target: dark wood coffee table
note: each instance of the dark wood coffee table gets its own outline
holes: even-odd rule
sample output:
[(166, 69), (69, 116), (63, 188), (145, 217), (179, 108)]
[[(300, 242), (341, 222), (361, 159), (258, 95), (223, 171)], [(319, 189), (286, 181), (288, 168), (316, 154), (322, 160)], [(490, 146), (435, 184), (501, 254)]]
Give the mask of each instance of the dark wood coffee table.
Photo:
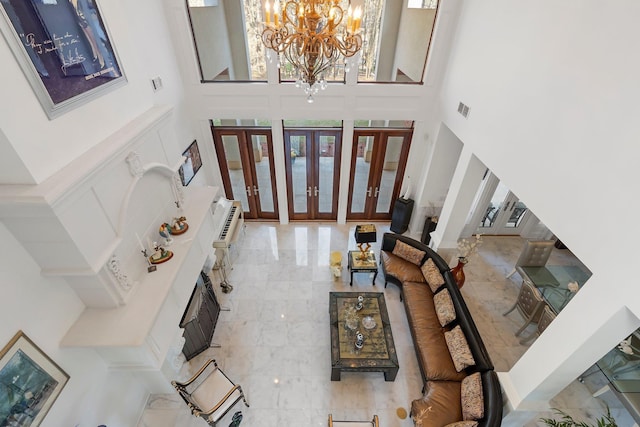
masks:
[[(365, 292), (330, 292), (330, 304), (331, 356), (331, 381), (339, 381), (342, 372), (383, 372), (386, 381), (394, 381), (398, 371), (399, 365), (385, 301), (383, 293)], [(364, 297), (363, 309), (356, 311), (359, 320), (355, 329), (348, 328), (345, 321), (345, 315), (357, 305), (359, 295)], [(364, 346), (360, 349), (356, 348), (355, 337), (357, 330), (364, 335)], [(372, 317), (376, 327), (367, 330), (362, 320), (368, 316)]]

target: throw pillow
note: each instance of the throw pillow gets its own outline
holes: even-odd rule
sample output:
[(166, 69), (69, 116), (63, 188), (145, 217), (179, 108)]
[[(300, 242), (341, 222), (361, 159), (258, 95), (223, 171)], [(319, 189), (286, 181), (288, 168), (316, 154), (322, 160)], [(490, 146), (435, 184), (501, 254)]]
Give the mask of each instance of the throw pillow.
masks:
[(444, 289), (435, 295), (434, 296), (434, 304), (437, 316), (442, 327), (447, 325), (456, 319), (456, 313), (453, 302), (449, 293), (448, 289)]
[(397, 239), (394, 248), (392, 252), (393, 254), (410, 262), (416, 265), (420, 265), (425, 255), (425, 252), (411, 246)]
[(484, 404), (482, 384), (480, 373), (475, 373), (468, 376), (461, 382), (461, 400), (463, 420), (478, 420), (484, 417)]
[(433, 260), (430, 257), (421, 267), (422, 273), (425, 278), (431, 289), (435, 293), (445, 282), (445, 281), (437, 266), (435, 264)]
[(450, 331), (445, 332), (445, 339), (453, 362), (455, 367), (456, 371), (460, 372), (467, 367), (475, 365), (475, 361), (469, 347), (463, 332), (459, 326), (456, 326)]
[(460, 421), (454, 423), (448, 424), (444, 427), (477, 427), (479, 422), (475, 421)]

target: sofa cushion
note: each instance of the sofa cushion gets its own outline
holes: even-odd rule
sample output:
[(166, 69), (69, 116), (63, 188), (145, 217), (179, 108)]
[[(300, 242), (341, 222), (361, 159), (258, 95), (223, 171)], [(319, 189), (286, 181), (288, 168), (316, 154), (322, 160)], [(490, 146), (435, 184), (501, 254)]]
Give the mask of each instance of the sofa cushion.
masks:
[(434, 305), (433, 294), (428, 286), (424, 283), (408, 282), (404, 282), (402, 287), (406, 314), (412, 328), (417, 329), (429, 328), (442, 329), (437, 317)]
[(444, 427), (477, 427), (479, 422), (475, 421), (459, 421), (449, 424), (448, 424)]
[(399, 240), (395, 244), (394, 248), (392, 252), (393, 254), (410, 262), (418, 266), (420, 266), (424, 257), (426, 254), (425, 252), (410, 245)]
[(456, 314), (452, 299), (448, 290), (444, 289), (433, 296), (436, 314), (440, 323), (443, 327), (447, 325), (456, 319)]
[(442, 328), (418, 328), (414, 327), (413, 335), (416, 352), (425, 380), (456, 381), (460, 381), (466, 376), (466, 372), (458, 372), (450, 355), (448, 349)]
[(475, 365), (475, 361), (469, 347), (463, 332), (459, 326), (456, 326), (450, 331), (444, 333), (446, 344), (456, 369), (459, 372), (468, 367)]
[(480, 373), (475, 373), (468, 376), (461, 382), (461, 403), (463, 418), (463, 420), (478, 420), (484, 417), (484, 405), (482, 381)]
[(433, 261), (430, 257), (421, 267), (421, 271), (426, 281), (429, 285), (434, 293), (443, 285), (446, 283), (440, 271)]
[(462, 412), (460, 404), (460, 383), (456, 381), (428, 381), (425, 386), (426, 390), (423, 398), (412, 401), (411, 412), (416, 427), (441, 427), (462, 420)]
[(425, 279), (419, 267), (418, 266), (399, 257), (391, 253), (382, 250), (381, 254), (381, 258), (384, 268), (386, 274), (393, 276), (402, 282), (420, 282), (424, 283)]

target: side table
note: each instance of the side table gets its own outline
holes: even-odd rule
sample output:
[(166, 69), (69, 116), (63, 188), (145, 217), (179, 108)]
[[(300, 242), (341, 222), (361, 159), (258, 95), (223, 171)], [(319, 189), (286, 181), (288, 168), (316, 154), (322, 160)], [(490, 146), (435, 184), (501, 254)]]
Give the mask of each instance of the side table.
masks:
[(350, 271), (350, 287), (353, 283), (353, 273), (374, 273), (372, 284), (375, 287), (375, 282), (378, 272), (378, 268), (374, 252), (370, 251), (366, 252), (366, 258), (362, 259), (360, 258), (363, 253), (358, 250), (348, 251), (348, 268)]

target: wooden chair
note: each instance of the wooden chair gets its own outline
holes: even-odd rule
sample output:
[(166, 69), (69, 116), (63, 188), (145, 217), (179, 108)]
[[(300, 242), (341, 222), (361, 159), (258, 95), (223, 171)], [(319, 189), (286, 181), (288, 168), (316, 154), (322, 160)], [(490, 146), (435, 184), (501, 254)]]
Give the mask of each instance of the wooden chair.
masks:
[(193, 377), (185, 382), (172, 381), (172, 384), (189, 408), (194, 416), (203, 418), (210, 426), (215, 426), (218, 421), (237, 403), (242, 399), (247, 407), (250, 407), (240, 386), (233, 383), (219, 368), (215, 360), (211, 359), (203, 365)]
[(331, 427), (379, 427), (378, 415), (374, 415), (372, 421), (334, 421), (331, 414), (329, 414), (328, 421), (328, 426)]

